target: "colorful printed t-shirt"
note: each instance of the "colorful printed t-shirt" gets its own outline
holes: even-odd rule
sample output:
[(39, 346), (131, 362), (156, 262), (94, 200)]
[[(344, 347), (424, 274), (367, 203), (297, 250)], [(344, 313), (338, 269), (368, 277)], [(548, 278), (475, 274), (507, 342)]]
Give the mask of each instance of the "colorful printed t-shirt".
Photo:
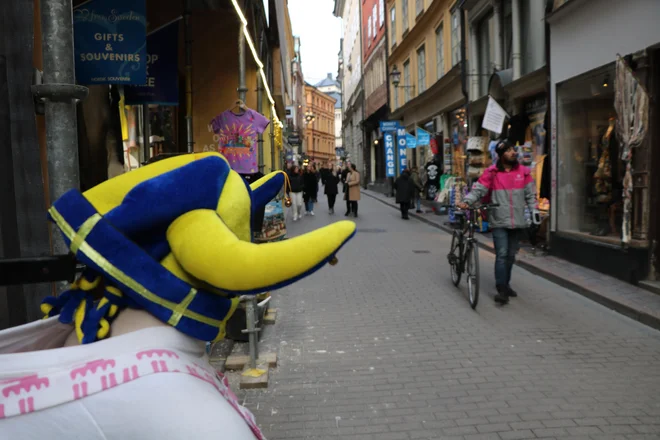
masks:
[(266, 117), (249, 108), (245, 113), (236, 114), (228, 110), (215, 117), (211, 122), (214, 133), (219, 136), (218, 150), (229, 162), (232, 169), (240, 174), (252, 174), (258, 172), (257, 156), (258, 144), (257, 146), (258, 135), (264, 132), (270, 121)]

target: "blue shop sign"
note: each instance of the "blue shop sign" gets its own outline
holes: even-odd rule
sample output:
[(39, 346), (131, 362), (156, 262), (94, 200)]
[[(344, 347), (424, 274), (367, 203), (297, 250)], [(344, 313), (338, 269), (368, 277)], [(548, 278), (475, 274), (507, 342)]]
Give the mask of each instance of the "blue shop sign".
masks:
[(380, 130), (382, 133), (395, 132), (401, 126), (400, 121), (380, 121)]
[(394, 137), (391, 132), (386, 132), (384, 135), (385, 159), (386, 167), (386, 177), (395, 177), (395, 154)]
[(75, 66), (77, 83), (84, 85), (107, 84), (142, 85), (147, 84), (146, 68), (147, 62), (146, 39), (146, 0), (91, 0), (76, 7), (73, 11)]

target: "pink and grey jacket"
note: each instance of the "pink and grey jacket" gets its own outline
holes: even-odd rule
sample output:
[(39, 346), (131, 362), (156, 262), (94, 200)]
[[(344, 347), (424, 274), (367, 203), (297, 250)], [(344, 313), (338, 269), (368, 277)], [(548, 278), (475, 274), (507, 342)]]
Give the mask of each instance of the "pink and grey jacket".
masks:
[(500, 204), (488, 212), (490, 228), (505, 228), (509, 229), (526, 228), (527, 224), (525, 216), (525, 205), (531, 210), (536, 209), (536, 187), (529, 168), (518, 165), (507, 172), (499, 170), (495, 164), (486, 169), (478, 181), (473, 185), (472, 190), (466, 197), (464, 201), (471, 206), (485, 197), (490, 196), (490, 203)]

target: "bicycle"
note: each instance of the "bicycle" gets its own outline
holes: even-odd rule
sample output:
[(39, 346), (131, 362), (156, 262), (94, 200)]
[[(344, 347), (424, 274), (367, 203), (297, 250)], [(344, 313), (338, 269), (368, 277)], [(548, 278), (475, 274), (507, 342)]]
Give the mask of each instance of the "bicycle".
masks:
[(452, 281), (454, 285), (458, 287), (463, 273), (467, 273), (468, 295), (471, 308), (475, 309), (478, 303), (479, 295), (479, 260), (478, 241), (474, 236), (474, 231), (477, 225), (476, 220), (476, 212), (479, 210), (485, 211), (500, 206), (497, 204), (487, 204), (477, 208), (471, 208), (464, 210), (450, 206), (447, 207), (455, 210), (455, 214), (460, 220), (459, 228), (455, 229), (452, 235), (452, 240), (449, 254), (447, 256), (450, 266)]

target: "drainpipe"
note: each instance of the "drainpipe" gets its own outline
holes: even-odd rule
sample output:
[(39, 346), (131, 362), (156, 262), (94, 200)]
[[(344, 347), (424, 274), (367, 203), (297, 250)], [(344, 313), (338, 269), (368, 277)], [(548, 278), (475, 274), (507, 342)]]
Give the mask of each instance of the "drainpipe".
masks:
[[(263, 85), (261, 75), (257, 72), (257, 112), (263, 115)], [(264, 173), (264, 168), (263, 145), (264, 143), (263, 134), (258, 134), (258, 168), (259, 172)], [(260, 32), (259, 47), (260, 56), (263, 56), (263, 42), (264, 44), (263, 32)], [(273, 116), (271, 113), (271, 127), (273, 123)], [(243, 42), (242, 44), (244, 45), (244, 38), (240, 38)], [(271, 151), (274, 146), (275, 145), (271, 144)]]
[(150, 127), (149, 108), (149, 104), (142, 104), (142, 115), (143, 141), (143, 163), (148, 162), (151, 157), (150, 150)]
[(512, 45), (513, 77), (513, 82), (521, 77), (522, 67), (521, 38), (521, 25), (520, 4), (520, 0), (512, 0)]
[(194, 150), (193, 119), (192, 73), (192, 66), (193, 62), (192, 57), (192, 27), (191, 23), (192, 17), (192, 0), (184, 0), (184, 31), (185, 53), (186, 64), (185, 68), (186, 78), (185, 76), (186, 90), (186, 126), (187, 148), (187, 152), (191, 154)]
[[(75, 85), (72, 2), (68, 0), (41, 0), (41, 15), (44, 71), (42, 84), (33, 86), (32, 91), (35, 96), (45, 102), (46, 136), (50, 198), (50, 203), (52, 203), (70, 189), (80, 189), (77, 132), (76, 102), (87, 97), (88, 88)], [(69, 251), (60, 234), (53, 234), (53, 255), (66, 255)]]
[(462, 0), (459, 6), (460, 23), (461, 43), (460, 49), (461, 53), (461, 88), (465, 100), (466, 114), (466, 120), (468, 123), (468, 137), (471, 128), (469, 95), (467, 87), (467, 83), (468, 79), (467, 72), (466, 47), (466, 34), (464, 14), (465, 10), (464, 7), (466, 0)]

